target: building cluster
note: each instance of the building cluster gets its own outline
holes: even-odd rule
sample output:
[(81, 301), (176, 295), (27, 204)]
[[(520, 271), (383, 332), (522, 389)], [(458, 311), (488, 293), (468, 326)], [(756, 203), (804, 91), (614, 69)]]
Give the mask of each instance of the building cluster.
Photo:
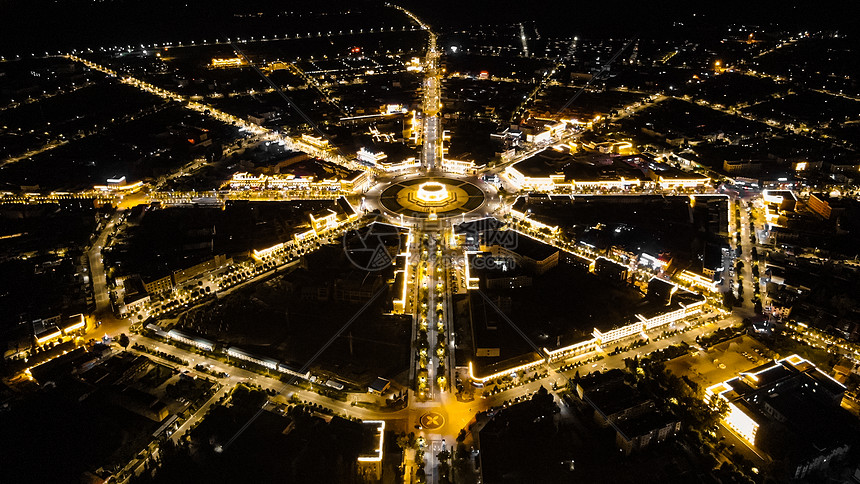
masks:
[(522, 123), (513, 124), (501, 131), (490, 135), (491, 139), (501, 142), (505, 150), (530, 146), (546, 146), (561, 139), (565, 136), (576, 132), (580, 129), (582, 124), (575, 120), (565, 119), (554, 119), (550, 117), (530, 117)]
[(465, 289), (494, 288), (514, 288), (531, 286), (532, 276), (540, 275), (558, 265), (560, 253), (558, 249), (512, 230), (505, 230), (502, 223), (494, 219), (483, 219), (478, 221), (460, 224), (456, 229), (458, 245), (464, 248), (466, 260), (465, 269)]
[[(795, 251), (822, 248), (829, 251), (826, 236), (831, 235), (849, 235), (854, 236), (857, 232), (857, 222), (860, 215), (860, 203), (848, 197), (832, 196), (828, 194), (812, 192), (805, 201), (791, 190), (763, 190), (762, 195), (766, 212), (767, 229), (775, 244), (791, 248)], [(855, 255), (844, 251), (835, 251), (836, 255)]]
[[(841, 261), (828, 263), (815, 257), (798, 256), (786, 251), (769, 255), (762, 278), (768, 284), (763, 306), (766, 312), (776, 319), (785, 322), (796, 322), (845, 339), (851, 342), (860, 341), (860, 309), (854, 306), (850, 294), (856, 290), (858, 277), (860, 277), (860, 266), (853, 261)], [(830, 294), (824, 298), (821, 294)]]
[(755, 156), (743, 156), (724, 159), (721, 167), (723, 172), (734, 177), (741, 177), (757, 181), (763, 185), (778, 182), (780, 178), (793, 182), (828, 180), (843, 183), (855, 180), (860, 169), (860, 160), (847, 154), (817, 156), (806, 152), (804, 148), (784, 152), (778, 149), (768, 153)]
[[(189, 282), (206, 274), (212, 274), (224, 268), (233, 266), (233, 258), (220, 254), (185, 269), (176, 270), (168, 275), (144, 280), (140, 274), (133, 274), (117, 278), (123, 289), (123, 296), (119, 311), (121, 315), (130, 315), (154, 304), (158, 297), (171, 294), (178, 288), (187, 287)], [(340, 197), (336, 202), (336, 210), (324, 209), (320, 213), (304, 212), (307, 217), (307, 226), (294, 228), (291, 239), (264, 249), (254, 249), (249, 252), (239, 253), (240, 258), (249, 255), (255, 263), (268, 269), (274, 261), (288, 256), (307, 239), (325, 234), (338, 227), (342, 223), (357, 220), (358, 214), (344, 197)], [(170, 302), (161, 305), (167, 307)]]
[(805, 199), (790, 190), (763, 190), (762, 197), (766, 221), (765, 234), (770, 242), (764, 245), (759, 255), (764, 257), (764, 269), (761, 273), (761, 279), (766, 285), (763, 307), (768, 314), (781, 321), (795, 321), (852, 341), (860, 341), (860, 312), (849, 295), (857, 291), (857, 278), (860, 273), (860, 265), (855, 261), (857, 236), (860, 219), (860, 203), (852, 199), (813, 192)]
[[(357, 160), (366, 165), (378, 168), (386, 173), (394, 175), (402, 174), (414, 171), (420, 168), (421, 164), (419, 159), (414, 157), (410, 157), (400, 160), (395, 160), (389, 159), (388, 155), (382, 150), (372, 151), (367, 148), (361, 148), (357, 153)], [(478, 165), (473, 161), (461, 161), (444, 157), (441, 161), (442, 168), (445, 172), (463, 175), (474, 175), (483, 165)]]
[(522, 477), (533, 477), (536, 459), (548, 466), (558, 466), (561, 461), (564, 470), (571, 469), (571, 464), (574, 460), (574, 453), (565, 445), (561, 445), (557, 435), (559, 429), (558, 408), (547, 388), (541, 387), (530, 398), (524, 401), (490, 413), (485, 423), (473, 427), (472, 435), (475, 439), (475, 446), (480, 449), (480, 459), (475, 459), (477, 469), (483, 482), (500, 482), (504, 480), (502, 476), (510, 476), (518, 470)]
[(717, 293), (727, 276), (730, 247), (728, 242), (729, 198), (721, 194), (690, 194), (673, 200), (685, 202), (684, 211), (691, 215), (678, 222), (695, 226), (697, 231), (704, 229), (702, 244), (679, 251), (680, 245), (672, 239), (675, 234), (667, 233), (662, 237), (646, 241), (637, 238), (624, 237), (624, 233), (632, 228), (650, 230), (644, 221), (640, 226), (635, 214), (639, 208), (632, 210), (630, 222), (609, 227), (601, 224), (582, 230), (584, 224), (573, 215), (565, 214), (565, 210), (597, 204), (609, 210), (634, 203), (641, 203), (648, 214), (642, 217), (655, 216), (661, 205), (669, 199), (663, 196), (642, 195), (635, 197), (621, 196), (559, 195), (532, 193), (517, 199), (510, 212), (512, 218), (525, 226), (548, 235), (562, 234), (577, 239), (579, 244), (592, 252), (600, 253), (629, 268), (623, 272), (631, 283), (636, 269), (642, 269), (659, 276), (671, 278), (683, 286), (708, 293)]
[(723, 419), (724, 424), (758, 451), (765, 453), (793, 479), (801, 479), (816, 471), (826, 468), (847, 455), (856, 430), (852, 418), (840, 405), (846, 388), (806, 359), (793, 355), (774, 362), (760, 366), (729, 380), (713, 385), (706, 390), (706, 400), (715, 405), (722, 400), (729, 408)]
[(4, 360), (23, 360), (35, 352), (55, 348), (54, 352), (59, 351), (67, 345), (72, 345), (75, 338), (86, 333), (87, 325), (87, 320), (85, 315), (81, 313), (66, 317), (63, 313), (48, 317), (32, 319), (18, 324), (13, 330), (8, 331), (2, 335), (3, 351)]
[(276, 257), (282, 257), (286, 255), (304, 241), (314, 236), (320, 236), (335, 228), (340, 224), (357, 220), (360, 215), (343, 196), (337, 199), (337, 207), (340, 213), (329, 209), (318, 215), (307, 213), (310, 228), (306, 230), (302, 229), (295, 232), (291, 239), (263, 249), (255, 249), (251, 251), (252, 258), (259, 263), (265, 263)]
[(82, 401), (98, 391), (105, 396), (106, 400), (155, 422), (160, 422), (168, 416), (168, 406), (156, 396), (132, 386), (133, 383), (151, 368), (152, 363), (147, 357), (124, 352), (115, 355), (109, 345), (97, 343), (88, 347), (82, 346), (30, 369), (29, 374), (42, 387), (55, 386), (70, 380), (78, 383), (69, 387), (78, 395), (78, 401)]
[[(0, 350), (5, 361), (16, 360), (20, 363), (34, 355), (67, 343), (86, 332), (88, 322), (87, 315), (95, 302), (91, 290), (87, 256), (70, 247), (60, 249), (54, 254), (42, 252), (32, 255), (21, 252), (16, 260), (4, 262), (6, 268), (3, 293), (7, 302), (4, 306), (3, 323), (0, 327)], [(33, 218), (39, 224), (47, 224), (49, 232), (54, 229), (49, 220)], [(5, 246), (13, 253), (17, 248), (13, 242)], [(41, 237), (43, 233), (33, 230), (32, 236)], [(31, 289), (35, 284), (42, 284), (41, 289)], [(60, 243), (72, 245), (71, 240)]]

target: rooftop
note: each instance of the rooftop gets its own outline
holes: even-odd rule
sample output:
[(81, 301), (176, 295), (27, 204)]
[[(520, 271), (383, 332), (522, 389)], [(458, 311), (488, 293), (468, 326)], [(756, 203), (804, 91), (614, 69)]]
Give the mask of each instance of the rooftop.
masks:
[[(539, 262), (544, 260), (559, 252), (558, 248), (518, 232), (514, 232), (515, 237), (506, 237), (502, 235), (502, 231), (494, 230), (487, 230), (482, 235), (482, 243), (490, 246), (499, 245), (521, 256), (526, 257)], [(504, 241), (502, 244), (496, 241)]]
[(656, 428), (660, 428), (674, 421), (678, 421), (676, 417), (658, 412), (648, 412), (628, 419), (624, 419), (617, 421), (615, 427), (628, 439), (648, 433)]

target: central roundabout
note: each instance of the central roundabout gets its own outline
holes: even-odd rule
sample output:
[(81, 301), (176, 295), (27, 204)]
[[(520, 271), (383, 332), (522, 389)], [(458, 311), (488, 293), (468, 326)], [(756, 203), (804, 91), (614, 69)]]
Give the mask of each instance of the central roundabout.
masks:
[(457, 178), (443, 175), (444, 176), (419, 176), (396, 179), (380, 189), (377, 201), (379, 208), (390, 215), (415, 219), (442, 219), (462, 216), (478, 211), (487, 204), (488, 196), (487, 191), (492, 189), (476, 179)]

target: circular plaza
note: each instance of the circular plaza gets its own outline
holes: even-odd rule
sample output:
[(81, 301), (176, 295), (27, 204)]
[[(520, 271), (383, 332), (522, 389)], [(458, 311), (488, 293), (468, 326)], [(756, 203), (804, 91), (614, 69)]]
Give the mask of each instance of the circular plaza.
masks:
[(486, 189), (479, 186), (480, 182), (446, 176), (419, 176), (396, 179), (382, 189), (378, 195), (378, 207), (390, 215), (414, 219), (441, 219), (461, 216), (477, 211), (486, 205), (487, 199)]

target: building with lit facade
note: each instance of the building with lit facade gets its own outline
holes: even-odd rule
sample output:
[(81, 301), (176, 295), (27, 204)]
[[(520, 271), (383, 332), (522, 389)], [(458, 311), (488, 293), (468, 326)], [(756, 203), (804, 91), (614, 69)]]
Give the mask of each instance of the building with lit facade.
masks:
[(382, 463), (384, 452), (385, 421), (381, 420), (368, 420), (361, 423), (363, 430), (362, 440), (358, 458), (358, 470), (361, 475), (378, 480), (382, 478)]
[(618, 327), (602, 331), (596, 327), (592, 333), (597, 344), (603, 346), (613, 343), (625, 338), (652, 331), (688, 317), (700, 313), (706, 302), (705, 298), (700, 295), (685, 290), (666, 281), (656, 278), (652, 278), (652, 284), (649, 284), (649, 295), (652, 290), (653, 283), (658, 282), (662, 285), (668, 285), (672, 287), (669, 298), (665, 306), (650, 306), (635, 314), (631, 321)]
[(846, 387), (825, 373), (809, 361), (797, 355), (793, 355), (743, 373), (732, 379), (713, 385), (706, 389), (705, 400), (714, 404), (714, 399), (723, 400), (728, 405), (728, 412), (721, 422), (751, 447), (766, 454), (786, 471), (791, 478), (800, 479), (827, 467), (832, 461), (847, 455), (857, 430), (852, 418), (840, 406)]
[(660, 167), (649, 170), (649, 175), (658, 187), (664, 190), (695, 189), (708, 187), (711, 181), (709, 177), (694, 173), (685, 172), (662, 164)]
[(413, 170), (417, 170), (421, 165), (420, 160), (414, 157), (411, 157), (396, 163), (383, 161), (378, 164), (386, 173), (393, 174), (400, 174), (409, 172)]
[(107, 179), (105, 185), (96, 185), (92, 188), (96, 191), (117, 194), (129, 194), (137, 192), (144, 187), (143, 182), (139, 181), (129, 184), (125, 176), (118, 175)]
[(442, 164), (444, 171), (462, 175), (468, 175), (475, 174), (479, 167), (473, 161), (461, 161), (445, 158), (442, 159)]
[(520, 127), (526, 135), (526, 141), (535, 144), (548, 144), (564, 135), (570, 124), (572, 127), (577, 122), (570, 120), (560, 120), (545, 118), (534, 117), (529, 119)]
[(684, 270), (676, 273), (674, 277), (683, 284), (710, 292), (715, 293), (719, 291), (719, 281), (714, 279), (713, 275), (709, 276), (703, 274), (699, 274), (693, 271), (688, 270)]
[(505, 175), (512, 182), (524, 189), (546, 191), (566, 189), (575, 191), (648, 189), (657, 188), (666, 190), (706, 188), (710, 182), (710, 177), (680, 170), (664, 163), (660, 163), (645, 155), (614, 156), (607, 153), (591, 153), (584, 156), (573, 156), (571, 148), (565, 144), (548, 148), (505, 169)]
[(233, 68), (240, 67), (245, 64), (242, 58), (238, 57), (232, 58), (212, 58), (210, 66), (214, 68)]
[(277, 370), (279, 362), (275, 359), (254, 354), (235, 346), (231, 346), (226, 349), (226, 353), (229, 357), (253, 363), (271, 370)]
[[(797, 201), (796, 195), (791, 190), (762, 190), (762, 198), (765, 218), (770, 228), (786, 225), (785, 215), (794, 212)], [(810, 198), (808, 206), (815, 211), (813, 199), (814, 195)], [(820, 215), (824, 215), (819, 212)]]
[(299, 146), (303, 146), (308, 148), (312, 148), (318, 150), (327, 150), (331, 148), (330, 144), (328, 140), (320, 136), (314, 136), (306, 134), (302, 134), (300, 138), (296, 142)]
[(807, 206), (816, 213), (825, 219), (830, 219), (845, 212), (846, 208), (839, 200), (820, 193), (816, 194), (811, 194), (807, 202)]
[(357, 159), (362, 162), (366, 163), (372, 166), (376, 166), (378, 165), (388, 158), (387, 154), (381, 151), (375, 152), (371, 151), (364, 147), (357, 151)]
[(189, 332), (174, 328), (166, 333), (168, 338), (169, 339), (193, 346), (202, 350), (213, 352), (215, 348), (215, 342), (211, 340)]
[[(393, 290), (394, 297), (392, 301), (392, 312), (396, 314), (402, 314), (406, 310), (406, 306), (410, 282), (409, 274), (412, 268), (408, 263), (408, 254), (404, 252), (395, 256), (394, 273), (394, 279), (391, 283)], [(411, 232), (407, 236), (407, 248), (411, 243), (412, 236)]]
[(619, 141), (612, 139), (603, 142), (585, 141), (581, 142), (581, 147), (586, 150), (597, 151), (603, 153), (608, 153), (626, 155), (632, 155), (635, 151), (632, 141)]
[(316, 233), (320, 233), (335, 227), (337, 224), (337, 213), (334, 211), (329, 209), (324, 214), (317, 216), (313, 214), (309, 214), (311, 226)]
[(40, 332), (35, 334), (35, 342), (37, 346), (40, 346), (56, 340), (62, 337), (61, 329), (55, 326), (46, 327), (42, 332)]

